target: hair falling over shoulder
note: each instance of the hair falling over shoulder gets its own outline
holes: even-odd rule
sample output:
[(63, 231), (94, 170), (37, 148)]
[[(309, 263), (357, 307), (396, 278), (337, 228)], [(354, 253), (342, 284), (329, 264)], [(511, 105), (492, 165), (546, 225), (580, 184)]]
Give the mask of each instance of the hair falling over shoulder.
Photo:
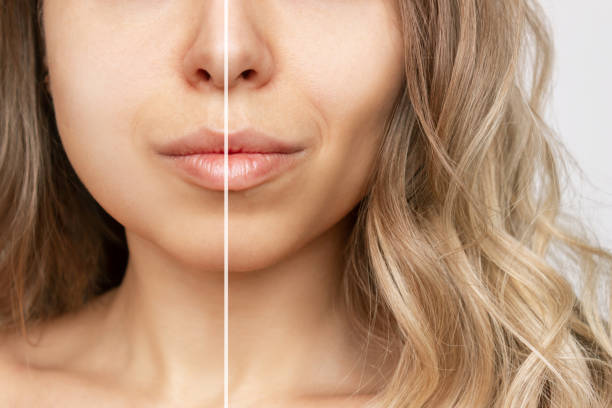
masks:
[[(561, 199), (564, 183), (569, 181), (569, 154), (542, 118), (548, 93), (553, 59), (553, 45), (548, 24), (538, 2), (525, 0), (399, 0), (404, 35), (406, 84), (389, 123), (369, 193), (361, 203), (347, 255), (348, 259), (344, 282), (346, 300), (355, 317), (355, 324), (367, 338), (389, 348), (398, 364), (374, 406), (387, 407), (612, 407), (612, 339), (608, 322), (609, 291), (612, 254), (594, 242), (576, 217), (562, 212)], [(580, 283), (578, 294), (570, 284), (572, 277)]]
[[(398, 0), (405, 51), (405, 82), (389, 121), (368, 192), (356, 210), (356, 224), (347, 249), (347, 266), (343, 281), (346, 301), (364, 338), (382, 345), (394, 356), (395, 370), (373, 403), (380, 408), (445, 407), (568, 407), (607, 407), (612, 405), (612, 337), (603, 304), (608, 306), (612, 254), (594, 243), (595, 239), (577, 228), (579, 220), (562, 211), (561, 198), (571, 158), (542, 117), (549, 88), (553, 57), (550, 31), (539, 5), (532, 0)], [(57, 132), (51, 99), (46, 89), (40, 0), (4, 0), (0, 15), (0, 325), (3, 330), (20, 327), (73, 310), (119, 282), (127, 254), (123, 228), (100, 207), (79, 180), (66, 157)], [(570, 285), (569, 275), (579, 282), (579, 293)]]
[(0, 318), (0, 328), (7, 330), (20, 327), (25, 336), (27, 323), (44, 320), (79, 308), (94, 296), (118, 284), (124, 272), (119, 268), (127, 261), (127, 250), (123, 228), (99, 206), (76, 175), (65, 153), (58, 135), (51, 97), (47, 88), (42, 21), (42, 0), (20, 1), (3, 1), (0, 11), (0, 185)]

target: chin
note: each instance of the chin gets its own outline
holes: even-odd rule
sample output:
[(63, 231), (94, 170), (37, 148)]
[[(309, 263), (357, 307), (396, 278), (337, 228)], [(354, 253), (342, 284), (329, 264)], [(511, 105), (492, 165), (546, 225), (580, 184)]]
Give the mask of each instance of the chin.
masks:
[(256, 271), (270, 268), (279, 263), (287, 256), (291, 253), (290, 249), (281, 247), (278, 241), (270, 242), (266, 242), (251, 240), (258, 243), (249, 244), (248, 239), (242, 244), (242, 240), (238, 242), (236, 239), (232, 239), (229, 244), (228, 252), (229, 258), (229, 273), (243, 273)]

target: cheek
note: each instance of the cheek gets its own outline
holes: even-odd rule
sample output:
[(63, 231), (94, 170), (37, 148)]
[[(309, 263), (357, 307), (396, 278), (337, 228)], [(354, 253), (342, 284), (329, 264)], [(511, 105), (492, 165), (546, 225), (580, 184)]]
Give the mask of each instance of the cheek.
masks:
[[(337, 16), (321, 15), (316, 18), (285, 16), (282, 21), (292, 21), (291, 25), (279, 26), (283, 33), (275, 43), (279, 58), (279, 71), (278, 92), (293, 95), (290, 99), (300, 106), (301, 110), (291, 109), (297, 119), (291, 123), (303, 124), (313, 120), (318, 126), (318, 141), (313, 156), (294, 181), (265, 206), (257, 209), (257, 217), (253, 216), (254, 212), (244, 211), (238, 200), (230, 203), (230, 237), (230, 253), (234, 270), (262, 267), (298, 249), (334, 226), (349, 213), (364, 195), (367, 182), (383, 132), (385, 121), (390, 113), (395, 97), (401, 89), (403, 74), (403, 53), (399, 34), (391, 30), (382, 13), (366, 13), (344, 14), (348, 21), (339, 21)], [(283, 106), (284, 112), (292, 107)], [(387, 27), (379, 30), (370, 27)]]
[[(113, 217), (128, 229), (156, 243), (185, 262), (204, 268), (216, 269), (223, 259), (217, 255), (223, 253), (223, 201), (188, 187), (160, 166), (150, 144), (154, 140), (184, 128), (185, 118), (194, 114), (186, 109), (175, 115), (168, 107), (177, 105), (177, 96), (186, 98), (178, 67), (178, 55), (187, 45), (186, 29), (174, 20), (189, 21), (182, 15), (167, 14), (166, 20), (149, 18), (156, 26), (141, 21), (134, 25), (126, 24), (109, 32), (112, 24), (103, 13), (85, 12), (83, 5), (101, 6), (104, 2), (67, 1), (69, 11), (59, 11), (60, 5), (48, 7), (46, 21), (47, 55), (56, 120), (63, 147), (78, 176), (94, 198)], [(156, 47), (142, 47), (147, 40), (155, 43)], [(184, 106), (201, 106), (186, 100)], [(147, 2), (133, 2), (143, 7)]]
[(304, 11), (284, 16), (281, 23), (282, 36), (278, 43), (282, 60), (279, 68), (325, 117), (329, 121), (344, 117), (371, 117), (389, 107), (389, 96), (398, 89), (398, 83), (403, 76), (403, 45), (400, 32), (392, 18), (388, 4), (382, 1), (361, 2), (357, 0), (358, 6), (347, 5), (324, 14), (311, 11), (311, 15)]
[[(134, 123), (136, 114), (157, 87), (164, 87), (163, 79), (168, 78), (168, 64), (159, 63), (171, 57), (170, 50), (176, 47), (177, 37), (170, 31), (163, 32), (171, 21), (158, 20), (158, 28), (153, 28), (151, 22), (155, 20), (152, 9), (132, 10), (136, 5), (119, 8), (116, 3), (93, 2), (89, 3), (72, 0), (45, 3), (45, 29), (47, 56), (56, 121), (63, 146), (75, 170), (91, 193), (112, 215), (123, 218), (115, 208), (121, 201), (126, 208), (132, 208), (136, 187), (142, 193), (151, 193), (156, 184), (141, 181), (154, 179), (146, 162), (145, 136), (136, 131)], [(144, 46), (148, 40), (159, 44), (154, 50)], [(127, 16), (140, 10), (140, 16), (127, 21)], [(124, 17), (116, 14), (120, 9)]]
[[(141, 65), (134, 65), (126, 46), (120, 47), (114, 36), (102, 27), (104, 21), (96, 21), (75, 3), (69, 3), (68, 8), (64, 10), (59, 5), (45, 6), (45, 31), (51, 88), (57, 124), (64, 148), (73, 166), (88, 188), (95, 190), (101, 189), (101, 180), (114, 179), (113, 175), (124, 171), (134, 160), (129, 160), (128, 153), (133, 151), (131, 138), (127, 127), (133, 104), (138, 97), (138, 81), (134, 81), (134, 74)], [(106, 189), (118, 189), (122, 186), (107, 184)], [(119, 191), (108, 191), (115, 194)]]
[(351, 158), (352, 163), (340, 163), (346, 168), (355, 168), (355, 163), (368, 163), (377, 148), (384, 123), (390, 112), (395, 98), (400, 90), (404, 72), (403, 46), (400, 33), (391, 22), (388, 7), (383, 1), (372, 1), (347, 10), (343, 9), (341, 13), (317, 19), (321, 25), (310, 23), (309, 19), (303, 19), (303, 25), (292, 28), (281, 47), (288, 56), (285, 69), (294, 89), (299, 89), (302, 95), (318, 114), (318, 118), (322, 128), (322, 145), (340, 160)]
[(131, 179), (145, 180), (146, 175), (135, 154), (137, 142), (130, 131), (130, 118), (133, 108), (134, 93), (121, 92), (117, 87), (104, 85), (112, 83), (109, 72), (103, 70), (104, 65), (91, 69), (86, 76), (77, 60), (67, 60), (51, 74), (55, 84), (53, 99), (58, 129), (64, 149), (77, 174), (96, 199), (114, 216), (115, 202), (124, 200), (133, 195)]
[(381, 138), (385, 122), (389, 116), (396, 96), (400, 93), (404, 70), (403, 52), (400, 33), (389, 23), (386, 11), (380, 2), (371, 2), (372, 10), (348, 17), (355, 19), (352, 23), (330, 19), (329, 26), (315, 30), (306, 26), (299, 28), (312, 31), (294, 38), (296, 42), (291, 48), (300, 50), (292, 55), (291, 74), (296, 86), (318, 113), (322, 129), (321, 154), (321, 174), (327, 174), (339, 189), (335, 195), (357, 199), (363, 192), (364, 184), (369, 173)]

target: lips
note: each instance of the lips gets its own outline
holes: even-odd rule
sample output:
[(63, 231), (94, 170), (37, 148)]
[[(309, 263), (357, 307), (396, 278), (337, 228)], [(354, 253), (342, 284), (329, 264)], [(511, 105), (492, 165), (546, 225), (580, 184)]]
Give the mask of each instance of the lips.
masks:
[[(253, 129), (244, 130), (228, 133), (228, 190), (238, 191), (248, 189), (264, 183), (285, 172), (292, 168), (304, 154), (305, 148), (301, 145), (285, 142)], [(180, 139), (174, 140), (159, 147), (158, 152), (172, 164), (189, 181), (203, 188), (218, 191), (224, 191), (224, 133), (206, 128), (202, 128)]]

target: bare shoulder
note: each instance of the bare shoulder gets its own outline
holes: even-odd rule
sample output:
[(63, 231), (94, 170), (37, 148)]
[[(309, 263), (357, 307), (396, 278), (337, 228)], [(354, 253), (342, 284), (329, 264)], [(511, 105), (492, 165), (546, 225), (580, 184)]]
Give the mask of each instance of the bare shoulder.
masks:
[[(19, 332), (13, 332), (5, 331), (0, 334), (0, 406), (20, 407), (37, 406), (50, 406), (44, 405), (44, 397), (43, 390), (49, 388), (44, 383), (38, 373), (35, 362), (28, 360), (26, 350), (28, 346)], [(33, 364), (32, 368), (29, 364)]]
[[(0, 407), (28, 408), (33, 407), (48, 408), (61, 406), (66, 408), (91, 406), (92, 401), (96, 401), (97, 406), (118, 407), (148, 406), (147, 404), (135, 405), (134, 399), (127, 395), (119, 388), (113, 386), (102, 378), (80, 371), (75, 370), (63, 361), (72, 354), (65, 348), (59, 348), (53, 339), (45, 339), (38, 344), (40, 349), (25, 341), (20, 334), (10, 334), (4, 333), (0, 342)], [(57, 356), (52, 355), (55, 351), (59, 352)]]
[(32, 364), (31, 366), (18, 361), (14, 358), (6, 354), (11, 350), (5, 346), (1, 351), (2, 357), (0, 364), (0, 406), (5, 407), (23, 408), (38, 407), (43, 408), (60, 407), (77, 407), (90, 406), (91, 401), (97, 401), (109, 407), (129, 407), (128, 401), (121, 395), (104, 388), (85, 377), (76, 376), (69, 372), (51, 369), (47, 370)]
[[(75, 368), (86, 365), (86, 357), (93, 343), (92, 320), (96, 308), (87, 307), (80, 311), (42, 323), (33, 323), (28, 325), (25, 335), (19, 330), (0, 330), (0, 407), (28, 407), (83, 406), (85, 400), (93, 397), (99, 400), (109, 401), (116, 398), (94, 378)], [(113, 403), (105, 406), (126, 406)]]
[(13, 356), (13, 351), (7, 343), (7, 338), (10, 336), (6, 333), (0, 333), (0, 406), (15, 406), (18, 396), (22, 393), (23, 387), (22, 381), (19, 380), (22, 373), (18, 370), (18, 367), (15, 363)]
[(91, 311), (84, 307), (83, 310), (57, 317), (48, 321), (40, 322), (32, 322), (27, 325), (25, 332), (18, 329), (10, 331), (6, 330), (0, 333), (0, 361), (18, 370), (25, 368), (47, 370), (64, 367), (66, 363), (76, 360), (83, 351), (92, 335)]

